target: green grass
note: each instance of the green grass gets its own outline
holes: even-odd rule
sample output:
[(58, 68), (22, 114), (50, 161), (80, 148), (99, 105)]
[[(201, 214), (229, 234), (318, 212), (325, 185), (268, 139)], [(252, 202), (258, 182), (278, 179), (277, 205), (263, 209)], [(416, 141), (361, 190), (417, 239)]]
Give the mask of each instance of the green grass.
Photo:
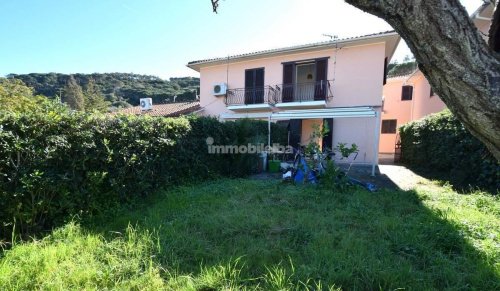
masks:
[(498, 197), (480, 193), (465, 195), (454, 192), (449, 188), (430, 183), (419, 185), (415, 191), (382, 191), (373, 194), (359, 189), (348, 193), (334, 193), (310, 187), (299, 187), (278, 183), (277, 181), (235, 180), (221, 180), (202, 185), (181, 187), (157, 193), (155, 197), (132, 209), (118, 211), (116, 215), (95, 220), (83, 229), (74, 224), (67, 225), (43, 240), (20, 244), (5, 252), (0, 262), (0, 289), (103, 289), (232, 290), (248, 289), (273, 290), (335, 289), (360, 290), (429, 289), (470, 290), (500, 290), (500, 202)]

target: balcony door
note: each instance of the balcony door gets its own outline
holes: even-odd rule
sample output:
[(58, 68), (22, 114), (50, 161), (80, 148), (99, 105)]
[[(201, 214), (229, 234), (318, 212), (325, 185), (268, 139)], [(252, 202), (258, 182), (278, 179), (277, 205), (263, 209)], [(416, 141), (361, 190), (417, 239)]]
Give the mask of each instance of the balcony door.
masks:
[(296, 66), (296, 70), (294, 94), (294, 99), (297, 101), (308, 101), (313, 100), (314, 96), (316, 76), (316, 65), (313, 61), (313, 63), (297, 64)]
[(297, 102), (321, 100), (325, 100), (328, 88), (327, 75), (327, 58), (302, 61), (283, 63), (283, 75), (282, 102)]
[(264, 68), (258, 68), (256, 69), (249, 69), (245, 71), (245, 104), (260, 104), (264, 103)]

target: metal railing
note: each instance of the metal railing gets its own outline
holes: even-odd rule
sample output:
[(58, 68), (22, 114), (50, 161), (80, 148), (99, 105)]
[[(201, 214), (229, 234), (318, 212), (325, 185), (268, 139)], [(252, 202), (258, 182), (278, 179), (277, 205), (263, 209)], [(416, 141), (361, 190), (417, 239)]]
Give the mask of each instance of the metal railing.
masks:
[(250, 88), (246, 88), (228, 89), (225, 101), (227, 105), (239, 105), (262, 104), (271, 104), (291, 102), (321, 101), (330, 99), (333, 95), (331, 89), (332, 80), (322, 80), (322, 81), (299, 83), (284, 84), (273, 86), (266, 86)]
[(273, 104), (278, 97), (279, 93), (276, 89), (270, 86), (261, 86), (263, 87), (246, 88), (228, 89), (225, 101), (227, 105), (240, 105), (263, 104)]
[(317, 101), (327, 100), (333, 96), (331, 89), (332, 80), (320, 80), (322, 81), (298, 83), (283, 84), (276, 87), (281, 88), (278, 98), (274, 103), (298, 102)]

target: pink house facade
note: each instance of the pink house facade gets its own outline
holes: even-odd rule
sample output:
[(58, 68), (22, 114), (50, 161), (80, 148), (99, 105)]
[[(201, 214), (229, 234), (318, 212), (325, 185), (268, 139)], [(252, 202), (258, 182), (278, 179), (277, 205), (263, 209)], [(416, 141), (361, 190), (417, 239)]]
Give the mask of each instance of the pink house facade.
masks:
[(383, 90), (384, 94), (381, 118), (381, 132), (379, 149), (379, 153), (384, 154), (391, 154), (395, 153), (396, 144), (398, 141), (397, 128), (411, 121), (420, 119), (430, 114), (442, 111), (447, 107), (444, 103), (433, 91), (428, 81), (420, 71), (416, 70), (415, 72), (409, 75), (389, 78)]
[(233, 120), (243, 118), (263, 119), (272, 122), (288, 122), (290, 131), (290, 145), (295, 146), (308, 144), (314, 124), (329, 123), (330, 134), (323, 139), (322, 144), (327, 147), (333, 147), (339, 143), (357, 144), (360, 150), (356, 163), (377, 165), (383, 90), (387, 64), (392, 57), (400, 39), (397, 33), (392, 31), (370, 35), (239, 55), (191, 62), (187, 66), (200, 73), (200, 115), (214, 116), (221, 120)]
[[(398, 139), (397, 128), (411, 121), (420, 119), (430, 114), (439, 112), (445, 109), (446, 105), (433, 91), (429, 83), (421, 71), (417, 69), (411, 75), (393, 77), (388, 79), (386, 84), (383, 89), (383, 103), (381, 115), (381, 131), (379, 149), (379, 154), (393, 154), (398, 151), (397, 148)], [(472, 20), (485, 40), (487, 40), (494, 8), (490, 3), (485, 3), (478, 8), (471, 16)]]

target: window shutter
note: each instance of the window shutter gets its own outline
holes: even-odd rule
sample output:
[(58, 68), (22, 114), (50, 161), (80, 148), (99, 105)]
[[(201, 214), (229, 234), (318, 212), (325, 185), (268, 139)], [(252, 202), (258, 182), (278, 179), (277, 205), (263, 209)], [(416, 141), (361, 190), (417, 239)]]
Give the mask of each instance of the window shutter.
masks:
[(262, 68), (260, 69), (256, 69), (254, 70), (255, 74), (255, 79), (254, 77), (255, 83), (254, 85), (255, 89), (255, 103), (259, 104), (264, 102), (264, 69)]
[(401, 100), (405, 101), (410, 100), (412, 100), (413, 86), (407, 85), (406, 85), (402, 87), (402, 95)]
[(254, 70), (246, 70), (245, 73), (245, 100), (245, 104), (254, 104), (254, 88), (255, 78)]
[(289, 64), (284, 64), (283, 67), (283, 75), (282, 102), (292, 102), (293, 100), (293, 82), (294, 66), (296, 66), (293, 63)]
[(384, 60), (384, 66), (383, 85), (385, 85), (387, 81), (387, 75), (388, 71), (387, 73), (388, 65), (388, 59), (387, 56)]
[(326, 96), (327, 88), (327, 59), (322, 59), (320, 60), (316, 60), (316, 76), (315, 91), (314, 100), (324, 100)]
[(382, 123), (381, 129), (381, 133), (386, 134), (392, 134), (396, 133), (397, 129), (397, 121), (396, 119), (392, 119), (390, 120), (383, 120)]

